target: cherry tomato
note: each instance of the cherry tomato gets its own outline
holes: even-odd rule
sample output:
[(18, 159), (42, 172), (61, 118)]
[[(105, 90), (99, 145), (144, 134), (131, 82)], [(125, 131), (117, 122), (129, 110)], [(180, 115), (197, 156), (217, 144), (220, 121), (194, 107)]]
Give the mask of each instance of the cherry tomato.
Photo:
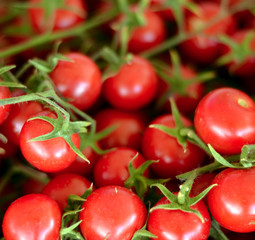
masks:
[(145, 10), (144, 13), (145, 22), (146, 22), (144, 26), (135, 27), (133, 30), (129, 39), (128, 46), (128, 50), (133, 53), (137, 54), (150, 49), (161, 44), (166, 38), (166, 28), (162, 19), (155, 13), (149, 10)]
[(154, 97), (156, 93), (158, 81), (156, 74), (152, 66), (148, 60), (139, 56), (134, 55), (131, 62), (123, 65), (122, 66), (117, 74), (107, 79), (103, 84), (103, 94), (108, 102), (114, 107), (125, 110), (135, 110), (140, 109), (150, 103)]
[[(50, 30), (52, 26), (53, 30), (53, 31), (60, 30), (73, 27), (74, 26), (78, 24), (83, 22), (86, 18), (87, 13), (87, 9), (84, 1), (80, 0), (65, 0), (65, 6), (68, 8), (64, 9), (57, 9), (49, 16), (47, 16), (43, 8), (37, 7), (31, 7), (28, 12), (31, 20), (32, 25), (35, 31), (39, 32), (40, 33)], [(39, 4), (43, 2), (42, 0), (30, 0), (28, 1), (32, 4)]]
[(63, 211), (64, 209), (67, 205), (67, 200), (68, 196), (72, 194), (80, 196), (82, 196), (85, 192), (91, 185), (91, 182), (87, 179), (80, 175), (71, 173), (64, 173), (66, 174), (62, 174), (55, 177), (42, 189), (42, 193), (48, 195), (58, 203), (61, 210)]
[[(5, 106), (0, 106), (0, 124), (2, 124), (7, 118), (11, 110), (11, 105), (3, 105)], [(10, 98), (11, 96), (11, 94), (9, 88), (7, 87), (0, 86), (0, 99)], [(0, 81), (2, 81), (1, 78)]]
[(101, 77), (101, 73), (97, 65), (92, 59), (87, 56), (77, 52), (65, 53), (65, 57), (69, 58), (72, 61), (59, 61), (56, 67), (50, 75), (50, 76), (58, 89), (63, 96), (69, 100), (73, 105), (82, 110), (86, 110), (94, 104), (99, 96), (101, 92), (102, 82)]
[(128, 112), (116, 109), (111, 108), (107, 108), (100, 111), (96, 114), (94, 118), (97, 124), (97, 131), (99, 132), (104, 129), (111, 126), (116, 126), (116, 128), (108, 135), (99, 141), (100, 145), (103, 149), (108, 149), (114, 147), (128, 147), (136, 149), (140, 149), (142, 135), (146, 126), (146, 120), (143, 114), (136, 112)]
[(224, 170), (217, 175), (212, 183), (217, 185), (208, 193), (207, 197), (208, 201), (209, 209), (212, 215), (219, 224), (225, 228), (235, 232), (251, 232), (255, 231), (255, 224), (254, 226), (255, 214), (254, 210), (255, 208), (255, 189), (254, 185), (255, 181), (255, 168), (253, 167), (249, 169), (231, 169), (231, 168)]
[[(152, 210), (149, 215), (147, 229), (152, 233), (157, 236), (158, 240), (180, 239), (191, 240), (205, 240), (208, 238), (210, 230), (211, 222), (209, 213), (203, 201), (198, 202), (190, 208), (195, 209), (200, 212), (200, 213), (204, 219), (203, 223), (198, 216), (193, 213), (188, 212), (184, 212), (180, 210), (174, 210), (158, 209)], [(169, 200), (165, 197), (157, 201), (156, 205), (169, 204)]]
[[(159, 177), (164, 178), (174, 177), (179, 174), (189, 171), (197, 167), (202, 163), (206, 156), (204, 151), (195, 145), (187, 142), (186, 150), (178, 143), (176, 138), (169, 135), (158, 129), (154, 128), (146, 127), (142, 140), (142, 153), (146, 159), (154, 160), (158, 160), (158, 162), (153, 164), (150, 166), (153, 172)], [(150, 124), (157, 124), (164, 125), (171, 128), (175, 128), (175, 122), (173, 116), (169, 114), (165, 114), (167, 115), (162, 115), (153, 120)], [(185, 126), (192, 126), (192, 122), (186, 118), (182, 116), (182, 121)]]
[[(146, 161), (145, 160), (144, 157), (139, 153), (135, 150), (131, 148), (119, 147), (109, 152), (104, 154), (101, 158), (99, 158), (94, 168), (94, 181), (96, 186), (99, 187), (110, 185), (115, 185), (124, 186), (124, 182), (128, 179), (129, 175), (128, 166), (130, 162), (135, 156), (138, 153), (138, 155), (133, 161), (133, 167), (137, 168)], [(144, 173), (148, 178), (148, 171)]]
[[(20, 136), (20, 148), (23, 155), (28, 162), (38, 169), (42, 171), (49, 172), (54, 172), (59, 171), (69, 166), (75, 159), (77, 155), (76, 154), (62, 137), (59, 137), (43, 141), (35, 141), (29, 142), (29, 140), (34, 138), (48, 133), (52, 131), (53, 127), (50, 123), (40, 119), (34, 119), (25, 123), (21, 131)], [(52, 118), (56, 118), (55, 114), (49, 111), (42, 111), (35, 116), (47, 116)], [(78, 149), (80, 144), (80, 139), (78, 134), (72, 134), (72, 140)]]
[[(195, 36), (184, 41), (179, 45), (179, 49), (182, 56), (187, 60), (198, 65), (204, 66), (212, 64), (220, 55), (221, 51), (221, 45), (215, 38), (216, 35), (223, 34), (229, 34), (234, 32), (235, 28), (235, 22), (232, 16), (230, 15), (222, 19), (211, 26), (202, 31), (202, 33)], [(186, 21), (186, 27), (188, 32), (194, 32), (198, 30), (198, 28), (205, 26), (208, 22), (215, 18), (219, 13), (221, 8), (219, 4), (205, 1), (199, 4), (198, 15), (192, 14)]]
[(82, 220), (80, 227), (82, 233), (85, 239), (90, 240), (102, 240), (106, 239), (117, 240), (131, 240), (135, 232), (143, 227), (145, 223), (147, 215), (147, 211), (144, 204), (137, 195), (124, 187), (111, 185), (99, 188), (90, 194), (82, 206), (83, 210), (80, 214), (80, 220)]
[(54, 240), (59, 239), (59, 235), (61, 223), (61, 212), (57, 204), (54, 200), (47, 196), (43, 194), (29, 194), (19, 198), (12, 203), (7, 210), (4, 216), (3, 223), (3, 232), (5, 240), (22, 239), (31, 239), (50, 240)]
[(247, 94), (237, 89), (224, 87), (216, 89), (210, 92), (201, 100), (196, 109), (194, 120), (194, 124), (197, 132), (200, 137), (206, 144), (210, 144), (217, 151), (222, 154), (237, 154), (241, 152), (241, 148), (246, 144), (255, 144), (255, 103)]

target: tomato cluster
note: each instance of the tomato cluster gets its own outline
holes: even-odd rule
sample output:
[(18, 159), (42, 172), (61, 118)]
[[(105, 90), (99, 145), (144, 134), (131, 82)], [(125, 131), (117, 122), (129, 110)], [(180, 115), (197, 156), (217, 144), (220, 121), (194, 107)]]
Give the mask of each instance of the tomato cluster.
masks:
[(172, 240), (216, 240), (255, 239), (255, 103), (253, 99), (255, 95), (255, 29), (254, 0), (112, 0), (108, 1), (76, 0), (11, 0), (0, 5), (0, 60), (0, 194), (1, 240), (73, 240), (132, 240), (145, 239)]

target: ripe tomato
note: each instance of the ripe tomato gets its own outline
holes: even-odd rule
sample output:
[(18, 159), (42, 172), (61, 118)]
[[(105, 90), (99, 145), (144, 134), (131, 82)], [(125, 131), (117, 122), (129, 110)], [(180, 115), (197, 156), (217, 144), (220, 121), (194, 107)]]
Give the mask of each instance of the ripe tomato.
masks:
[(211, 144), (215, 150), (222, 154), (237, 154), (241, 152), (241, 148), (246, 144), (255, 144), (255, 103), (247, 94), (239, 90), (232, 88), (225, 88), (219, 88), (210, 92), (201, 100), (196, 109), (194, 120), (195, 129), (202, 140), (207, 144)]
[[(75, 159), (77, 155), (76, 154), (62, 137), (59, 137), (43, 141), (35, 141), (29, 142), (29, 140), (34, 138), (48, 133), (52, 131), (53, 127), (50, 123), (40, 119), (34, 119), (36, 120), (27, 121), (24, 125), (21, 131), (20, 136), (20, 148), (23, 155), (28, 162), (38, 169), (42, 171), (49, 172), (54, 172), (59, 171), (69, 166)], [(52, 118), (56, 118), (55, 114), (49, 111), (42, 111), (35, 116), (47, 116)], [(78, 149), (80, 144), (80, 139), (78, 134), (72, 134), (72, 140)]]
[(103, 94), (108, 102), (114, 107), (125, 110), (135, 110), (140, 109), (150, 103), (154, 97), (156, 93), (158, 81), (157, 76), (152, 66), (148, 60), (139, 56), (134, 55), (131, 62), (123, 65), (122, 66), (117, 74), (109, 78), (104, 81), (103, 86)]
[(77, 52), (65, 53), (65, 57), (69, 58), (72, 61), (59, 61), (56, 67), (50, 75), (54, 83), (62, 95), (71, 103), (78, 108), (82, 110), (86, 110), (94, 104), (99, 96), (101, 92), (102, 83), (101, 78), (101, 73), (97, 65), (92, 59), (87, 56)]
[(59, 235), (61, 224), (61, 212), (57, 204), (54, 200), (47, 196), (43, 194), (29, 194), (15, 200), (8, 208), (4, 216), (3, 223), (3, 232), (5, 240), (22, 239), (31, 239), (50, 240), (54, 240), (59, 239)]
[[(124, 186), (124, 182), (128, 179), (129, 175), (128, 166), (130, 162), (137, 153), (137, 151), (131, 148), (119, 147), (109, 152), (104, 154), (101, 158), (99, 158), (96, 164), (95, 163), (93, 178), (96, 186), (99, 187), (110, 185)], [(144, 157), (139, 153), (137, 157), (133, 160), (133, 166), (136, 168), (143, 164), (145, 161)], [(144, 174), (148, 176), (148, 171)]]
[(114, 147), (128, 147), (136, 149), (140, 149), (142, 135), (146, 126), (145, 119), (144, 115), (137, 112), (128, 112), (116, 109), (111, 108), (107, 108), (98, 112), (94, 117), (96, 121), (97, 125), (97, 131), (99, 132), (104, 129), (111, 126), (116, 125), (116, 128), (108, 135), (99, 141), (100, 145), (103, 149), (108, 149)]
[(217, 185), (208, 193), (207, 197), (208, 201), (209, 209), (212, 215), (219, 224), (225, 228), (235, 232), (251, 232), (255, 231), (255, 210), (255, 185), (254, 187), (255, 179), (255, 168), (253, 167), (249, 169), (228, 169), (224, 170), (217, 175), (212, 183)]
[[(0, 106), (0, 124), (2, 124), (7, 118), (11, 110), (11, 105), (3, 105), (5, 106)], [(11, 94), (9, 88), (7, 87), (0, 86), (0, 99), (10, 98), (11, 96)], [(1, 78), (0, 80), (1, 82)]]
[(144, 26), (135, 27), (132, 32), (129, 39), (128, 46), (128, 50), (133, 53), (137, 54), (150, 49), (162, 43), (166, 38), (166, 28), (164, 24), (164, 21), (155, 13), (149, 10), (145, 10), (147, 11), (144, 11), (144, 17), (146, 22)]
[[(33, 7), (29, 8), (29, 13), (28, 11), (31, 21), (32, 25), (35, 31), (41, 33), (51, 29), (51, 25), (53, 20), (53, 31), (60, 30), (72, 27), (82, 22), (86, 19), (87, 11), (87, 9), (84, 1), (80, 0), (65, 0), (66, 9), (58, 9), (52, 13), (51, 14), (50, 16), (46, 16), (44, 9), (39, 7)], [(28, 1), (32, 4), (38, 4), (44, 2), (41, 0), (30, 0)]]
[[(229, 34), (234, 32), (235, 28), (235, 22), (232, 16), (230, 15), (222, 19), (211, 26), (206, 28), (199, 34), (182, 42), (179, 46), (180, 53), (185, 59), (194, 64), (201, 65), (205, 66), (211, 64), (220, 56), (221, 50), (221, 45), (215, 38), (216, 35), (223, 34)], [(197, 15), (193, 14), (186, 20), (186, 27), (188, 32), (195, 32), (199, 28), (204, 26), (218, 15), (221, 9), (219, 4), (205, 1), (200, 3), (198, 13)]]
[(135, 232), (141, 228), (142, 228), (145, 223), (147, 215), (147, 211), (144, 204), (137, 195), (124, 187), (111, 185), (99, 188), (90, 194), (82, 206), (83, 210), (80, 214), (80, 220), (82, 220), (80, 227), (82, 233), (85, 239), (90, 240), (102, 240), (106, 239), (117, 240), (131, 240)]
[[(169, 135), (158, 129), (154, 128), (146, 127), (142, 140), (142, 152), (146, 159), (154, 160), (158, 160), (158, 162), (154, 163), (150, 166), (153, 172), (159, 177), (164, 178), (174, 177), (179, 174), (189, 171), (197, 167), (202, 163), (206, 156), (204, 151), (195, 145), (187, 141), (187, 146), (186, 150), (178, 143), (176, 138)], [(153, 120), (150, 124), (157, 124), (164, 125), (171, 128), (175, 128), (175, 122), (173, 116), (169, 114), (165, 114), (167, 115), (162, 115)], [(182, 116), (182, 121), (185, 126), (191, 126), (192, 122), (186, 118)]]
[[(201, 220), (197, 215), (193, 213), (185, 212), (178, 210), (156, 209), (149, 213), (148, 223), (147, 227), (150, 232), (157, 236), (158, 240), (180, 239), (191, 240), (205, 240), (208, 238), (210, 230), (211, 222), (209, 213), (203, 201), (199, 201), (199, 202), (190, 207), (199, 211), (204, 219), (204, 224)], [(157, 201), (156, 205), (169, 204), (169, 200), (165, 197)]]
[(91, 185), (91, 182), (87, 179), (80, 175), (71, 173), (64, 173), (66, 174), (61, 174), (57, 176), (50, 180), (50, 182), (42, 189), (42, 193), (48, 195), (58, 203), (61, 210), (63, 211), (66, 206), (67, 206), (67, 202), (68, 196), (72, 194), (80, 196), (82, 196), (85, 192)]

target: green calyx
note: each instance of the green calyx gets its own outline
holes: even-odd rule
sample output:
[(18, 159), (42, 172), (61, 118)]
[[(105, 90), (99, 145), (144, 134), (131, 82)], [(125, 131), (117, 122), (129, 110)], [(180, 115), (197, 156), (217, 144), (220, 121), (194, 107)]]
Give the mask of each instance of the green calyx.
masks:
[(138, 157), (138, 152), (132, 159), (130, 162), (128, 166), (129, 174), (130, 174), (129, 178), (125, 181), (124, 185), (126, 188), (130, 188), (134, 187), (137, 195), (142, 199), (143, 199), (145, 194), (152, 185), (158, 183), (164, 183), (168, 181), (170, 179), (151, 179), (144, 176), (144, 172), (149, 168), (149, 166), (157, 161), (152, 160), (148, 160), (146, 161), (136, 169), (133, 165), (133, 161)]
[(164, 185), (160, 184), (155, 184), (151, 185), (154, 186), (158, 188), (169, 201), (169, 203), (167, 204), (158, 205), (151, 208), (150, 211), (152, 211), (158, 209), (163, 209), (171, 211), (172, 210), (180, 210), (184, 212), (187, 212), (196, 214), (204, 224), (204, 220), (205, 221), (203, 217), (199, 211), (195, 209), (191, 208), (191, 207), (197, 203), (203, 198), (204, 198), (211, 189), (217, 185), (215, 184), (210, 186), (203, 191), (201, 193), (194, 197), (189, 197), (190, 193), (194, 180), (198, 173), (194, 172), (189, 177), (180, 187), (180, 191), (176, 194), (173, 193), (167, 189)]

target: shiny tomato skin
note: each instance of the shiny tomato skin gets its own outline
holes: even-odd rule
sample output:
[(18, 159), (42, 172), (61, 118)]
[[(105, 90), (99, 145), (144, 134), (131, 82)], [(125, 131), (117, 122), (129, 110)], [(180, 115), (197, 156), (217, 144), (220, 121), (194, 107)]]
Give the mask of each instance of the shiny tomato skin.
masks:
[[(3, 105), (5, 106), (0, 106), (0, 124), (1, 124), (6, 120), (9, 115), (11, 111), (11, 105)], [(10, 91), (8, 87), (0, 86), (0, 99), (4, 99), (12, 97), (11, 96), (11, 95)], [(2, 81), (1, 78), (0, 81)]]
[(53, 199), (58, 203), (61, 210), (63, 211), (66, 206), (67, 206), (67, 202), (68, 196), (72, 194), (80, 196), (82, 196), (85, 192), (91, 185), (91, 183), (89, 180), (78, 174), (70, 173), (65, 173), (57, 176), (50, 180), (47, 184), (42, 190), (42, 194), (43, 194), (47, 195)]
[[(246, 144), (255, 144), (255, 103), (247, 94), (237, 89), (224, 87), (213, 90), (203, 97), (203, 98), (198, 105), (195, 112), (194, 123), (195, 129), (202, 140), (207, 144), (211, 144), (215, 150), (222, 154), (237, 154), (241, 152), (241, 148)], [(242, 106), (242, 103), (247, 106)]]
[[(211, 222), (210, 216), (205, 204), (200, 200), (199, 202), (191, 207), (191, 208), (199, 211), (203, 217), (205, 221), (204, 220), (204, 224), (199, 217), (193, 213), (184, 212), (180, 210), (174, 210), (156, 209), (152, 211), (149, 215), (147, 229), (152, 233), (157, 236), (156, 240), (167, 240), (171, 239), (186, 240), (204, 240), (208, 239), (209, 234), (210, 230)], [(157, 202), (155, 206), (162, 204), (167, 204), (170, 202), (164, 197)]]
[(54, 83), (60, 92), (68, 101), (81, 110), (86, 110), (94, 104), (98, 98), (101, 92), (102, 84), (101, 73), (98, 67), (94, 61), (89, 57), (83, 54), (76, 52), (71, 52), (64, 55), (72, 61), (59, 61), (56, 67), (50, 75)]
[[(87, 8), (84, 1), (80, 0), (65, 0), (65, 4), (69, 9), (73, 8), (78, 10), (80, 14), (78, 14), (71, 10), (57, 9), (55, 12), (55, 17), (52, 31), (56, 31), (73, 27), (74, 26), (83, 22), (86, 18), (87, 12)], [(45, 14), (43, 9), (39, 7), (33, 7), (35, 8), (30, 7), (28, 12), (31, 22), (33, 28), (36, 32), (41, 33), (50, 30), (53, 13), (49, 19), (45, 19), (44, 13)], [(42, 2), (42, 0), (30, 0), (29, 2), (32, 4), (38, 4)]]
[(128, 147), (136, 149), (140, 149), (142, 135), (146, 126), (145, 122), (145, 118), (143, 114), (136, 112), (129, 112), (117, 109), (111, 108), (105, 108), (98, 112), (94, 117), (96, 121), (97, 125), (97, 133), (108, 127), (116, 125), (116, 128), (108, 135), (99, 141), (100, 145), (103, 149), (108, 149), (114, 147)]
[[(100, 187), (109, 185), (113, 185), (124, 186), (124, 182), (128, 179), (129, 175), (128, 166), (130, 162), (135, 156), (138, 153), (138, 155), (133, 161), (133, 165), (136, 169), (145, 162), (145, 158), (134, 149), (130, 148), (122, 147), (113, 149), (112, 151), (106, 153), (98, 159), (97, 163), (95, 164), (93, 177), (96, 187)], [(148, 171), (144, 173), (148, 178)]]
[(8, 208), (4, 216), (3, 223), (3, 232), (5, 240), (19, 240), (23, 239), (30, 240), (55, 240), (59, 239), (59, 235), (61, 224), (61, 212), (57, 204), (54, 200), (47, 196), (43, 194), (29, 194), (15, 200)]
[(111, 185), (99, 188), (92, 192), (82, 206), (84, 208), (80, 214), (80, 219), (81, 221), (80, 228), (83, 235), (86, 240), (102, 240), (106, 239), (113, 240), (131, 240), (134, 234), (137, 230), (142, 228), (146, 221), (147, 215), (147, 211), (145, 206), (141, 199), (134, 193), (124, 187)]
[(42, 111), (44, 109), (43, 105), (38, 102), (33, 101), (29, 102), (24, 102), (12, 105), (12, 110), (9, 115), (8, 117), (8, 121), (3, 122), (3, 128), (7, 129), (6, 130), (6, 137), (11, 140), (14, 144), (19, 145), (19, 138), (21, 130), (24, 124), (29, 118), (31, 116)]
[(231, 168), (224, 170), (217, 175), (212, 183), (213, 184), (218, 184), (207, 195), (209, 209), (212, 215), (219, 224), (225, 228), (235, 232), (245, 233), (246, 232), (251, 232), (255, 231), (255, 224), (254, 226), (255, 218), (255, 185), (254, 187), (255, 179), (255, 168), (253, 167), (249, 169), (231, 169)]
[[(158, 162), (154, 163), (150, 166), (154, 174), (155, 174), (161, 178), (165, 178), (174, 177), (179, 174), (189, 171), (201, 165), (201, 164), (205, 158), (205, 152), (198, 147), (191, 143), (187, 141), (187, 148), (185, 152), (184, 148), (177, 142), (176, 138), (175, 138), (167, 134), (160, 130), (154, 128), (146, 127), (142, 140), (142, 153), (146, 159), (154, 160), (158, 160)], [(171, 128), (175, 127), (173, 115), (165, 114), (158, 117), (151, 122), (151, 124), (157, 124), (164, 125)], [(181, 117), (184, 126), (191, 126), (192, 122), (188, 119), (184, 117)]]
[(148, 60), (144, 58), (137, 55), (134, 55), (131, 62), (123, 65), (122, 66), (117, 74), (105, 80), (103, 84), (103, 94), (105, 98), (113, 107), (118, 108), (124, 110), (136, 110), (140, 109), (150, 103), (154, 97), (156, 93), (158, 81), (157, 76), (153, 67)]
[[(20, 136), (20, 148), (23, 155), (28, 162), (36, 168), (42, 171), (47, 172), (55, 172), (64, 169), (70, 165), (75, 159), (77, 155), (62, 137), (59, 137), (43, 141), (39, 141), (27, 142), (31, 139), (48, 133), (52, 131), (53, 127), (50, 123), (40, 119), (34, 119), (25, 123), (21, 131)], [(71, 138), (73, 142), (78, 149), (80, 146), (80, 139), (78, 134), (73, 134)], [(49, 111), (42, 111), (35, 116), (47, 116), (52, 118), (56, 118), (55, 114)]]
[(164, 24), (164, 21), (155, 13), (149, 10), (145, 10), (147, 11), (144, 11), (144, 17), (146, 22), (144, 26), (135, 27), (133, 30), (129, 39), (128, 46), (129, 51), (133, 53), (138, 54), (142, 52), (150, 49), (157, 46), (163, 42), (166, 38), (166, 28)]

